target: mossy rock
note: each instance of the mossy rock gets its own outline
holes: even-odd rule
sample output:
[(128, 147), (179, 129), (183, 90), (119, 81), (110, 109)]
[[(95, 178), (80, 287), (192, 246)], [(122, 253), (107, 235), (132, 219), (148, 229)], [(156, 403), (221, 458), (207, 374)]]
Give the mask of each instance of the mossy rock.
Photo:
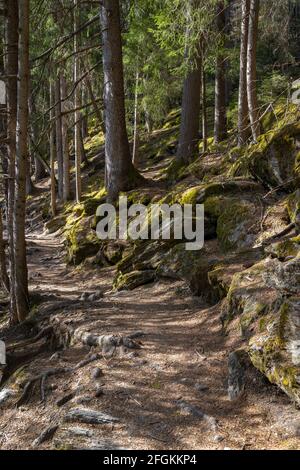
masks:
[(233, 199), (232, 201), (226, 203), (221, 214), (218, 219), (217, 228), (217, 233), (218, 239), (222, 248), (225, 252), (236, 249), (241, 249), (252, 245), (255, 238), (254, 234), (250, 231), (250, 227), (253, 226), (253, 221), (256, 217), (256, 206), (247, 201), (238, 201)]
[(191, 251), (186, 250), (186, 244), (180, 243), (169, 250), (162, 259), (157, 268), (157, 275), (160, 277), (164, 277), (185, 280), (188, 284), (195, 295), (200, 295), (210, 301), (218, 300), (216, 293), (212, 288), (208, 278), (208, 274), (219, 261), (219, 258), (215, 255), (209, 255), (205, 250)]
[(217, 293), (217, 298), (222, 299), (227, 296), (234, 276), (258, 263), (264, 257), (263, 248), (256, 248), (254, 249), (246, 250), (231, 254), (227, 254), (225, 258), (221, 262), (214, 266), (213, 270), (208, 273), (209, 282), (211, 286)]
[[(230, 195), (238, 193), (242, 193), (254, 191), (260, 191), (261, 186), (254, 181), (237, 178), (235, 179), (227, 180), (206, 184), (202, 184), (195, 188), (190, 188), (187, 193), (191, 195), (189, 198), (192, 201), (189, 203), (196, 203), (200, 204), (205, 202), (209, 197), (213, 196), (226, 195)], [(185, 192), (182, 196), (183, 199)]]
[(290, 219), (293, 223), (297, 221), (299, 216), (300, 216), (300, 191), (299, 189), (296, 191), (287, 198), (287, 208), (289, 216)]
[(300, 250), (300, 236), (296, 237), (293, 237), (270, 245), (265, 248), (265, 252), (275, 258), (277, 258), (280, 260), (285, 260), (288, 258), (294, 258), (299, 254)]
[(257, 335), (252, 338), (249, 345), (249, 355), (253, 365), (263, 373), (271, 383), (275, 384), (280, 388), (295, 402), (300, 406), (300, 327), (299, 323), (300, 303), (300, 296), (283, 301), (279, 308), (273, 310), (268, 317), (268, 322), (263, 333)]
[(281, 186), (289, 190), (295, 188), (299, 185), (300, 177), (299, 154), (297, 141), (300, 137), (300, 127), (299, 122), (294, 122), (261, 135), (258, 140), (258, 143), (248, 148), (244, 154), (235, 163), (229, 171), (229, 175), (238, 176), (247, 176), (249, 173), (269, 189)]
[(121, 193), (121, 195), (127, 196), (128, 206), (129, 207), (134, 204), (142, 204), (146, 206), (150, 204), (151, 201), (153, 196), (150, 192), (149, 189), (139, 189), (141, 190), (137, 190), (131, 191), (127, 193)]
[(104, 242), (102, 252), (105, 258), (108, 262), (109, 264), (114, 265), (118, 263), (122, 258), (123, 253), (124, 249), (124, 246), (120, 245), (118, 242), (114, 241), (109, 241), (105, 243)]
[(270, 289), (266, 284), (263, 277), (266, 269), (266, 260), (262, 260), (251, 267), (235, 274), (232, 279), (227, 295), (225, 308), (221, 317), (224, 327), (228, 326), (233, 319), (238, 318), (242, 337), (250, 336), (257, 326), (260, 319), (267, 314), (273, 303), (277, 298), (277, 293), (274, 289)]
[(263, 275), (263, 280), (266, 285), (271, 288), (276, 290), (278, 293), (288, 295), (294, 295), (300, 293), (300, 252), (298, 252), (296, 257), (292, 259), (283, 262), (277, 259), (271, 259), (266, 261), (265, 268)]
[(67, 260), (68, 263), (72, 263), (78, 265), (87, 258), (95, 255), (99, 250), (102, 245), (103, 241), (98, 238), (95, 230), (94, 229), (94, 217), (93, 216), (87, 217), (81, 219), (72, 225), (66, 232)]
[(149, 270), (145, 271), (135, 271), (125, 274), (119, 273), (115, 281), (114, 286), (117, 290), (133, 290), (140, 286), (148, 284), (155, 281), (156, 277), (156, 274), (154, 270)]

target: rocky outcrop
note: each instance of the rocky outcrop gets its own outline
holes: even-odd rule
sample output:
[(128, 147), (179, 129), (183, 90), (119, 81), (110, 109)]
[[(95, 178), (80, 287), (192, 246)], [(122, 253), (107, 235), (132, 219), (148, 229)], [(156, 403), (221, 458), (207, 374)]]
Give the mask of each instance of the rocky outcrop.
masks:
[(255, 336), (250, 340), (249, 353), (253, 365), (263, 373), (270, 381), (278, 386), (286, 393), (299, 405), (300, 403), (300, 296), (289, 298), (282, 302), (280, 306), (271, 311), (265, 324), (262, 333)]
[(86, 217), (80, 219), (72, 225), (70, 229), (66, 233), (67, 261), (76, 265), (80, 264), (83, 260), (96, 254), (99, 250), (102, 244), (102, 242), (97, 236), (94, 226), (94, 216)]
[(238, 319), (242, 336), (249, 341), (249, 354), (252, 364), (264, 374), (270, 381), (278, 386), (290, 396), (295, 402), (300, 403), (300, 272), (300, 258), (298, 254), (294, 258), (287, 261), (281, 261), (277, 258), (273, 259), (268, 258), (254, 265), (250, 268), (234, 275), (227, 294), (225, 311), (222, 318), (224, 324), (227, 328), (233, 320)]
[(300, 130), (299, 121), (286, 125), (276, 130), (272, 130), (260, 136), (257, 144), (245, 150), (245, 152), (236, 162), (230, 170), (230, 174), (237, 175), (245, 175), (250, 174), (268, 188), (274, 188), (282, 185), (285, 189), (296, 188), (299, 184), (300, 173), (299, 166), (299, 152), (298, 143), (300, 136)]

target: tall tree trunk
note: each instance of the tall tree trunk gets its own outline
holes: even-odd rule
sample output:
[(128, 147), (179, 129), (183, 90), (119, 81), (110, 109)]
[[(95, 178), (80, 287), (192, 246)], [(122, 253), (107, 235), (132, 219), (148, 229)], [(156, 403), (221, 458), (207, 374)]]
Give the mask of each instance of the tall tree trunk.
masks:
[(189, 0), (187, 7), (187, 21), (186, 44), (186, 50), (185, 54), (189, 69), (185, 78), (183, 88), (181, 119), (179, 142), (177, 152), (177, 160), (187, 162), (198, 152), (199, 132), (200, 108), (201, 84), (201, 52), (200, 43), (198, 50), (195, 54), (190, 54), (190, 41), (192, 34), (192, 22), (193, 12), (198, 4), (197, 0)]
[(26, 195), (32, 195), (34, 192), (35, 187), (32, 181), (32, 164), (30, 155), (28, 155), (27, 165), (26, 170)]
[(207, 109), (206, 88), (206, 77), (204, 63), (204, 52), (203, 50), (202, 59), (201, 71), (202, 93), (202, 129), (203, 149), (203, 153), (207, 152), (208, 146), (208, 134), (207, 113)]
[(260, 0), (250, 0), (249, 27), (248, 43), (247, 62), (247, 92), (249, 112), (253, 140), (256, 142), (260, 134), (259, 112), (258, 108), (257, 89), (257, 72), (256, 68), (257, 50), (258, 28)]
[(51, 124), (50, 131), (50, 166), (51, 172), (50, 170), (51, 184), (51, 213), (54, 218), (57, 212), (56, 203), (56, 190), (55, 167), (56, 156), (55, 127), (55, 111), (54, 107), (55, 101), (55, 88), (51, 81), (50, 88), (50, 109), (51, 107), (50, 116), (50, 120)]
[(56, 105), (55, 109), (56, 113), (56, 147), (57, 165), (58, 173), (57, 177), (58, 181), (58, 196), (59, 200), (63, 201), (63, 174), (64, 170), (63, 165), (63, 145), (62, 122), (62, 114), (61, 91), (61, 75), (59, 74), (56, 80), (55, 87), (55, 99)]
[(106, 185), (109, 199), (114, 200), (118, 197), (119, 192), (123, 190), (127, 190), (134, 187), (140, 178), (132, 163), (126, 127), (125, 112), (124, 78), (123, 71), (122, 51), (119, 0), (103, 0), (100, 10), (101, 25), (102, 31), (104, 80), (104, 96), (106, 131), (105, 149), (106, 161)]
[[(47, 174), (46, 169), (41, 160), (37, 155), (37, 148), (34, 152), (32, 149), (33, 154), (34, 166), (34, 176), (35, 182), (38, 182), (45, 178)], [(38, 141), (37, 130), (37, 128), (35, 124), (31, 121), (30, 126), (30, 130), (32, 138), (32, 142), (34, 143)], [(29, 99), (29, 107), (30, 115), (32, 116), (36, 114), (36, 108), (34, 100), (32, 96)], [(30, 146), (33, 147), (33, 145)]]
[(80, 146), (81, 160), (84, 164), (88, 165), (88, 159), (85, 150), (84, 145), (84, 141), (82, 129), (82, 116), (81, 118), (81, 122), (79, 138), (80, 136)]
[[(81, 197), (81, 193), (82, 189), (81, 184), (81, 164), (82, 160), (81, 149), (81, 114), (78, 109), (75, 113), (75, 133), (74, 137), (75, 149), (75, 175), (76, 197), (76, 201), (80, 203)], [(79, 72), (79, 59), (78, 55), (79, 43), (79, 38), (78, 34), (75, 34), (74, 39), (74, 84), (78, 81), (80, 73)], [(78, 0), (74, 0), (74, 31), (78, 30), (79, 24), (79, 5)], [(80, 108), (81, 100), (81, 89), (80, 85), (77, 85), (75, 91), (75, 101), (74, 105), (75, 109)]]
[(47, 174), (46, 171), (45, 167), (42, 163), (40, 159), (35, 155), (34, 156), (34, 176), (35, 182), (38, 182), (45, 178)]
[(7, 272), (6, 261), (5, 250), (5, 246), (3, 236), (3, 228), (2, 209), (0, 204), (0, 282), (4, 291), (8, 294), (10, 290), (9, 285), (9, 280)]
[(15, 172), (16, 150), (16, 133), (17, 111), (17, 86), (18, 64), (18, 0), (6, 0), (7, 16), (6, 32), (7, 54), (6, 60), (7, 90), (8, 129), (8, 191), (7, 214), (7, 224), (9, 248), (10, 280), (11, 291), (10, 300), (10, 306), (11, 322), (15, 324), (18, 322), (15, 298), (13, 290), (16, 283), (16, 275), (14, 255), (13, 219), (15, 199)]
[[(227, 127), (226, 104), (226, 59), (223, 51), (217, 55), (215, 86), (215, 113), (214, 136), (215, 143), (218, 143), (226, 139), (227, 135)], [(217, 16), (216, 20), (217, 26), (217, 32), (222, 39), (221, 42), (221, 46), (223, 49), (225, 45), (226, 23), (226, 10), (224, 0), (217, 3)]]
[[(63, 158), (63, 199), (66, 203), (70, 198), (70, 164), (69, 153), (68, 130), (68, 120), (66, 115), (62, 115), (62, 136)], [(66, 105), (65, 100), (67, 95), (67, 91), (66, 78), (63, 76), (61, 76), (61, 92), (62, 108), (62, 112), (66, 111)]]
[(249, 24), (249, 20), (250, 0), (242, 0), (242, 7), (241, 12), (242, 16), (241, 21), (241, 35), (240, 58), (240, 73), (239, 86), (238, 109), (238, 144), (241, 148), (247, 141), (249, 133), (247, 128), (248, 126), (248, 112), (247, 89), (247, 56), (248, 44)]
[(26, 177), (28, 162), (28, 117), (29, 73), (29, 0), (23, 0), (19, 2), (19, 56), (18, 79), (18, 100), (17, 123), (16, 156), (16, 186), (14, 216), (14, 249), (16, 272), (16, 282), (14, 288), (18, 321), (21, 322), (26, 318), (29, 310), (28, 279), (26, 256), (25, 223), (26, 185)]
[(139, 75), (139, 71), (137, 71), (136, 74), (135, 94), (134, 111), (134, 125), (133, 146), (133, 153), (132, 158), (134, 166), (137, 168), (139, 163), (139, 128), (138, 130), (139, 122), (139, 104), (138, 100), (139, 96), (139, 81), (140, 77)]

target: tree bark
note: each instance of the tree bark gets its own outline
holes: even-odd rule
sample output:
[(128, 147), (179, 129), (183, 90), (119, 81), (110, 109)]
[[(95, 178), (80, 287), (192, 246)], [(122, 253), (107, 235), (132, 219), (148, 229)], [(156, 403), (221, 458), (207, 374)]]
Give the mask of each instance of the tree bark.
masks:
[(133, 164), (137, 169), (139, 162), (139, 132), (138, 128), (139, 124), (139, 91), (139, 79), (140, 81), (139, 71), (137, 71), (136, 74), (135, 94), (134, 111), (134, 126), (133, 147), (133, 153), (132, 158)]
[[(75, 111), (75, 133), (74, 137), (75, 149), (75, 176), (76, 198), (77, 203), (79, 203), (81, 199), (81, 194), (82, 190), (81, 183), (81, 164), (82, 160), (81, 149), (81, 114), (79, 110)], [(79, 70), (79, 61), (77, 52), (79, 47), (79, 39), (78, 34), (75, 34), (74, 39), (74, 84), (78, 81), (80, 75)], [(74, 0), (74, 31), (77, 31), (79, 24), (79, 5), (78, 0)], [(76, 109), (80, 108), (81, 104), (81, 88), (79, 84), (75, 91), (75, 101), (74, 105)]]
[[(214, 136), (215, 143), (219, 143), (227, 138), (227, 127), (226, 104), (226, 59), (224, 55), (223, 51), (217, 55), (216, 73), (215, 82), (215, 113)], [(217, 25), (217, 32), (222, 39), (221, 42), (221, 46), (223, 49), (225, 45), (226, 23), (226, 10), (224, 0), (217, 3), (217, 17), (216, 21)]]
[(34, 192), (35, 187), (32, 181), (32, 164), (31, 159), (29, 154), (28, 157), (26, 168), (26, 195), (32, 195)]
[[(45, 178), (47, 174), (46, 169), (41, 160), (37, 155), (37, 150), (35, 150), (33, 155), (34, 167), (34, 176), (35, 182), (38, 182)], [(35, 124), (31, 122), (30, 127), (31, 134), (32, 138), (31, 141), (34, 143), (38, 141), (37, 130), (37, 128)], [(36, 108), (34, 100), (32, 96), (29, 99), (29, 108), (31, 116), (35, 115), (36, 113)]]
[(14, 234), (14, 251), (16, 271), (16, 281), (14, 286), (14, 291), (17, 317), (19, 322), (24, 321), (29, 311), (28, 281), (28, 277), (26, 255), (25, 222), (26, 188), (26, 177), (28, 165), (28, 119), (29, 73), (29, 0), (23, 0), (19, 2), (19, 55), (18, 78), (18, 99), (17, 122), (16, 155), (16, 183), (14, 215), (14, 222), (13, 226)]
[(242, 8), (241, 15), (242, 13), (241, 24), (241, 35), (240, 58), (240, 73), (239, 86), (238, 109), (238, 146), (240, 147), (246, 144), (249, 135), (247, 127), (248, 127), (248, 112), (247, 89), (247, 56), (248, 44), (249, 24), (249, 20), (250, 0), (242, 0)]
[(16, 283), (16, 275), (14, 255), (14, 245), (13, 226), (15, 195), (15, 173), (16, 151), (16, 133), (17, 111), (17, 86), (18, 64), (18, 0), (6, 0), (7, 15), (6, 32), (7, 55), (6, 59), (7, 89), (8, 132), (8, 190), (7, 213), (7, 228), (8, 232), (10, 280), (11, 291), (10, 300), (10, 308), (11, 322), (15, 324), (18, 322), (15, 298), (13, 290)]
[(0, 280), (2, 287), (7, 294), (10, 290), (9, 285), (9, 280), (7, 272), (6, 261), (5, 250), (5, 246), (3, 236), (3, 230), (2, 213), (2, 209), (0, 205)]
[(249, 23), (248, 45), (247, 56), (247, 92), (249, 112), (253, 140), (256, 142), (260, 134), (259, 112), (258, 108), (257, 89), (256, 80), (257, 82), (257, 69), (256, 71), (257, 51), (258, 27), (259, 18), (260, 0), (250, 0)]
[(84, 145), (84, 141), (82, 129), (82, 116), (81, 118), (81, 122), (79, 138), (80, 136), (80, 145), (81, 161), (86, 165), (88, 165), (88, 159), (85, 150)]
[[(63, 199), (66, 203), (70, 198), (70, 164), (69, 153), (68, 130), (68, 119), (66, 115), (62, 115), (62, 137), (63, 159)], [(67, 95), (66, 77), (61, 76), (61, 89), (62, 111), (66, 111), (66, 105), (64, 101)]]
[(202, 92), (201, 90), (202, 104), (202, 129), (203, 149), (203, 153), (207, 152), (208, 146), (208, 135), (207, 114), (207, 109), (206, 88), (206, 79), (204, 59), (205, 49), (204, 45), (202, 42), (201, 53), (202, 58), (201, 63), (201, 86)]
[(134, 187), (141, 178), (132, 163), (126, 127), (125, 110), (124, 78), (123, 71), (122, 51), (119, 0), (103, 0), (100, 10), (103, 50), (104, 88), (105, 123), (106, 132), (105, 149), (106, 171), (106, 186), (108, 193), (108, 199), (115, 200), (118, 196), (119, 192), (123, 190), (128, 190)]
[(181, 119), (179, 142), (177, 152), (177, 159), (180, 161), (187, 162), (198, 152), (199, 132), (200, 108), (201, 84), (201, 52), (200, 43), (198, 49), (193, 55), (190, 51), (190, 41), (192, 34), (192, 21), (193, 11), (198, 2), (194, 0), (189, 0), (187, 8), (187, 17), (186, 50), (185, 54), (189, 69), (185, 78), (183, 88)]
[(55, 103), (55, 88), (53, 83), (51, 81), (50, 86), (50, 120), (51, 124), (50, 133), (50, 171), (51, 185), (50, 189), (51, 195), (51, 211), (52, 217), (55, 217), (57, 212), (56, 201), (56, 186), (55, 169), (56, 153), (55, 130), (55, 110), (53, 107)]
[(58, 172), (57, 176), (58, 182), (58, 196), (59, 200), (63, 201), (63, 170), (64, 172), (63, 163), (64, 163), (63, 158), (63, 145), (62, 122), (62, 115), (61, 92), (61, 75), (59, 74), (56, 80), (55, 87), (55, 101), (56, 105), (55, 109), (56, 115), (56, 148), (57, 166)]

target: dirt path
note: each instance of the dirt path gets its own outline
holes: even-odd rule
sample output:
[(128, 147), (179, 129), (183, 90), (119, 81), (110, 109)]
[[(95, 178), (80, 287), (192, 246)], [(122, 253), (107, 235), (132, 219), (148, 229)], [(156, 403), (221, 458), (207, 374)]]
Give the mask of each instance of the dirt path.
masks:
[[(43, 444), (39, 448), (94, 448), (103, 445), (109, 448), (116, 446), (127, 449), (244, 449), (299, 448), (299, 442), (290, 426), (300, 416), (286, 397), (255, 373), (245, 396), (239, 403), (231, 403), (227, 397), (227, 360), (229, 352), (239, 347), (240, 338), (222, 336), (219, 319), (219, 306), (210, 307), (202, 303), (201, 299), (193, 297), (182, 282), (166, 281), (143, 287), (131, 292), (111, 293), (113, 268), (96, 271), (74, 270), (65, 266), (63, 245), (61, 239), (34, 232), (28, 239), (29, 249), (29, 264), (31, 289), (43, 296), (42, 310), (74, 325), (79, 325), (102, 334), (143, 332), (142, 349), (104, 358), (81, 369), (77, 373), (54, 377), (48, 384), (46, 403), (41, 403), (37, 392), (24, 407), (3, 409), (0, 418), (0, 448), (5, 449), (30, 448), (34, 439), (51, 423), (59, 423), (59, 428), (51, 442)], [(99, 426), (64, 423), (65, 412), (75, 403), (79, 406), (107, 413), (121, 420), (116, 424)], [(81, 346), (75, 345), (57, 354), (47, 352), (37, 357), (31, 366), (39, 371), (52, 365), (58, 367), (77, 363), (85, 357), (88, 351)], [(104, 297), (94, 302), (79, 302), (81, 293), (98, 291), (104, 292)], [(57, 399), (74, 392), (75, 398), (61, 408), (56, 405)], [(101, 368), (101, 376), (97, 379), (92, 377), (96, 367)], [(96, 399), (95, 390), (104, 392)]]

